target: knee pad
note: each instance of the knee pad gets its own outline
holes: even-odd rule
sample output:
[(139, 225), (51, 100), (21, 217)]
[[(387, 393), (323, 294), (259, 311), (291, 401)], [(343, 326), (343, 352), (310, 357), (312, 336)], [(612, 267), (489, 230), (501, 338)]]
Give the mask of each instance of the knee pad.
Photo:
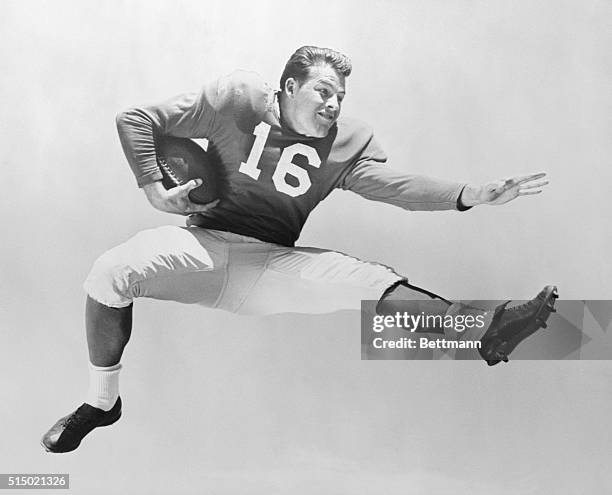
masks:
[(120, 308), (130, 305), (135, 297), (146, 296), (143, 287), (143, 281), (152, 278), (160, 271), (174, 271), (176, 265), (187, 266), (186, 271), (192, 270), (195, 260), (202, 264), (201, 269), (210, 269), (212, 261), (205, 262), (202, 250), (207, 257), (208, 254), (196, 239), (186, 229), (175, 226), (166, 226), (142, 231), (123, 243), (114, 247), (100, 256), (95, 262), (84, 284), (84, 288), (91, 298), (106, 306)]
[(100, 303), (110, 307), (120, 308), (129, 306), (132, 302), (133, 298), (129, 293), (130, 281), (130, 269), (128, 265), (120, 260), (120, 256), (116, 256), (116, 248), (103, 254), (95, 261), (89, 274), (84, 283), (84, 289), (91, 298)]

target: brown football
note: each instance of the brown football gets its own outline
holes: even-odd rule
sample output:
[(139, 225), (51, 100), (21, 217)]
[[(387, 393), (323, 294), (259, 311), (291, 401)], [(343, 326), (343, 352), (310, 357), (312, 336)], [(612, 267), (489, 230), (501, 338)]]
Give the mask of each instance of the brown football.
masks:
[(195, 203), (206, 204), (221, 197), (225, 184), (222, 167), (218, 160), (191, 139), (168, 136), (157, 136), (156, 141), (157, 162), (163, 174), (162, 183), (167, 190), (186, 183), (192, 179), (199, 178), (203, 180), (203, 184), (189, 192), (189, 199)]

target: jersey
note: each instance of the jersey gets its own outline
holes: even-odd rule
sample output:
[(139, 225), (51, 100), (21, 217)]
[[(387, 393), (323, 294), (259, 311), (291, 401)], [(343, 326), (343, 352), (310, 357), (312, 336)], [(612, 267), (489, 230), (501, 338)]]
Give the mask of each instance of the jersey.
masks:
[(254, 237), (262, 241), (289, 246), (294, 245), (311, 211), (336, 188), (353, 190), (367, 198), (387, 202), (408, 209), (455, 209), (463, 184), (394, 172), (384, 165), (387, 158), (368, 126), (356, 120), (340, 117), (324, 138), (303, 137), (282, 124), (276, 94), (255, 72), (238, 71), (204, 86), (201, 91), (178, 96), (160, 105), (132, 109), (119, 115), (117, 121), (120, 140), (129, 163), (141, 187), (162, 177), (155, 158), (155, 135), (208, 139), (208, 152), (213, 155), (228, 185), (217, 205), (205, 214), (191, 215), (188, 224)]

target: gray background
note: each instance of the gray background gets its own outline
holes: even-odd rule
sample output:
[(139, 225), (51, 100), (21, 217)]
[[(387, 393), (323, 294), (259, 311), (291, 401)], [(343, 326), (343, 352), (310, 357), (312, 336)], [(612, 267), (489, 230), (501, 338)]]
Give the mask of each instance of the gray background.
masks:
[(245, 318), (176, 304), (141, 301), (137, 306), (133, 339), (124, 356), (121, 389), (125, 401), (124, 418), (113, 427), (90, 436), (76, 453), (58, 456), (43, 453), (37, 441), (51, 423), (81, 402), (87, 383), (81, 283), (96, 256), (142, 229), (183, 220), (153, 210), (137, 189), (121, 151), (114, 126), (114, 114), (129, 106), (156, 102), (238, 68), (255, 69), (275, 84), (287, 57), (302, 43), (330, 46), (347, 52), (355, 62), (343, 111), (371, 123), (390, 157), (391, 166), (405, 171), (476, 182), (535, 171), (546, 170), (552, 182), (545, 194), (497, 208), (483, 207), (468, 213), (409, 213), (338, 191), (315, 211), (299, 243), (332, 248), (394, 266), (416, 283), (455, 299), (529, 299), (546, 283), (556, 283), (566, 299), (612, 299), (609, 222), (611, 106), (610, 3), (602, 1), (237, 2), (169, 1), (146, 2), (6, 1), (0, 2), (1, 204), (3, 239), (0, 248), (1, 405), (0, 472), (70, 472), (72, 493), (195, 493), (458, 494), (603, 493), (610, 490), (610, 364), (606, 362), (516, 362), (490, 369), (480, 362), (360, 362), (358, 313), (344, 312), (327, 316), (285, 315), (267, 318)]

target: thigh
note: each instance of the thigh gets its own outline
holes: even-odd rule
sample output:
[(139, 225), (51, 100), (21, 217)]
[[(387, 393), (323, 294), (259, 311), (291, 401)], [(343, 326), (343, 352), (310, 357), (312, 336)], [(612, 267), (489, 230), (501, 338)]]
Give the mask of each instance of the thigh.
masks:
[[(253, 285), (236, 311), (243, 314), (268, 314), (292, 312), (301, 313), (327, 313), (345, 309), (360, 309), (362, 300), (378, 300), (391, 285), (404, 278), (388, 267), (378, 263), (368, 262), (333, 251), (314, 248), (287, 248), (276, 245), (268, 254), (265, 268)], [(233, 256), (228, 262), (233, 266)]]
[(130, 304), (134, 298), (143, 297), (187, 303), (198, 303), (211, 307), (215, 306), (223, 289), (226, 275), (227, 254), (228, 250), (226, 244), (212, 232), (199, 228), (187, 228), (175, 226), (167, 226), (140, 232), (127, 241), (106, 252), (98, 259), (85, 283), (85, 288), (89, 295), (103, 304), (115, 307), (122, 307)]

